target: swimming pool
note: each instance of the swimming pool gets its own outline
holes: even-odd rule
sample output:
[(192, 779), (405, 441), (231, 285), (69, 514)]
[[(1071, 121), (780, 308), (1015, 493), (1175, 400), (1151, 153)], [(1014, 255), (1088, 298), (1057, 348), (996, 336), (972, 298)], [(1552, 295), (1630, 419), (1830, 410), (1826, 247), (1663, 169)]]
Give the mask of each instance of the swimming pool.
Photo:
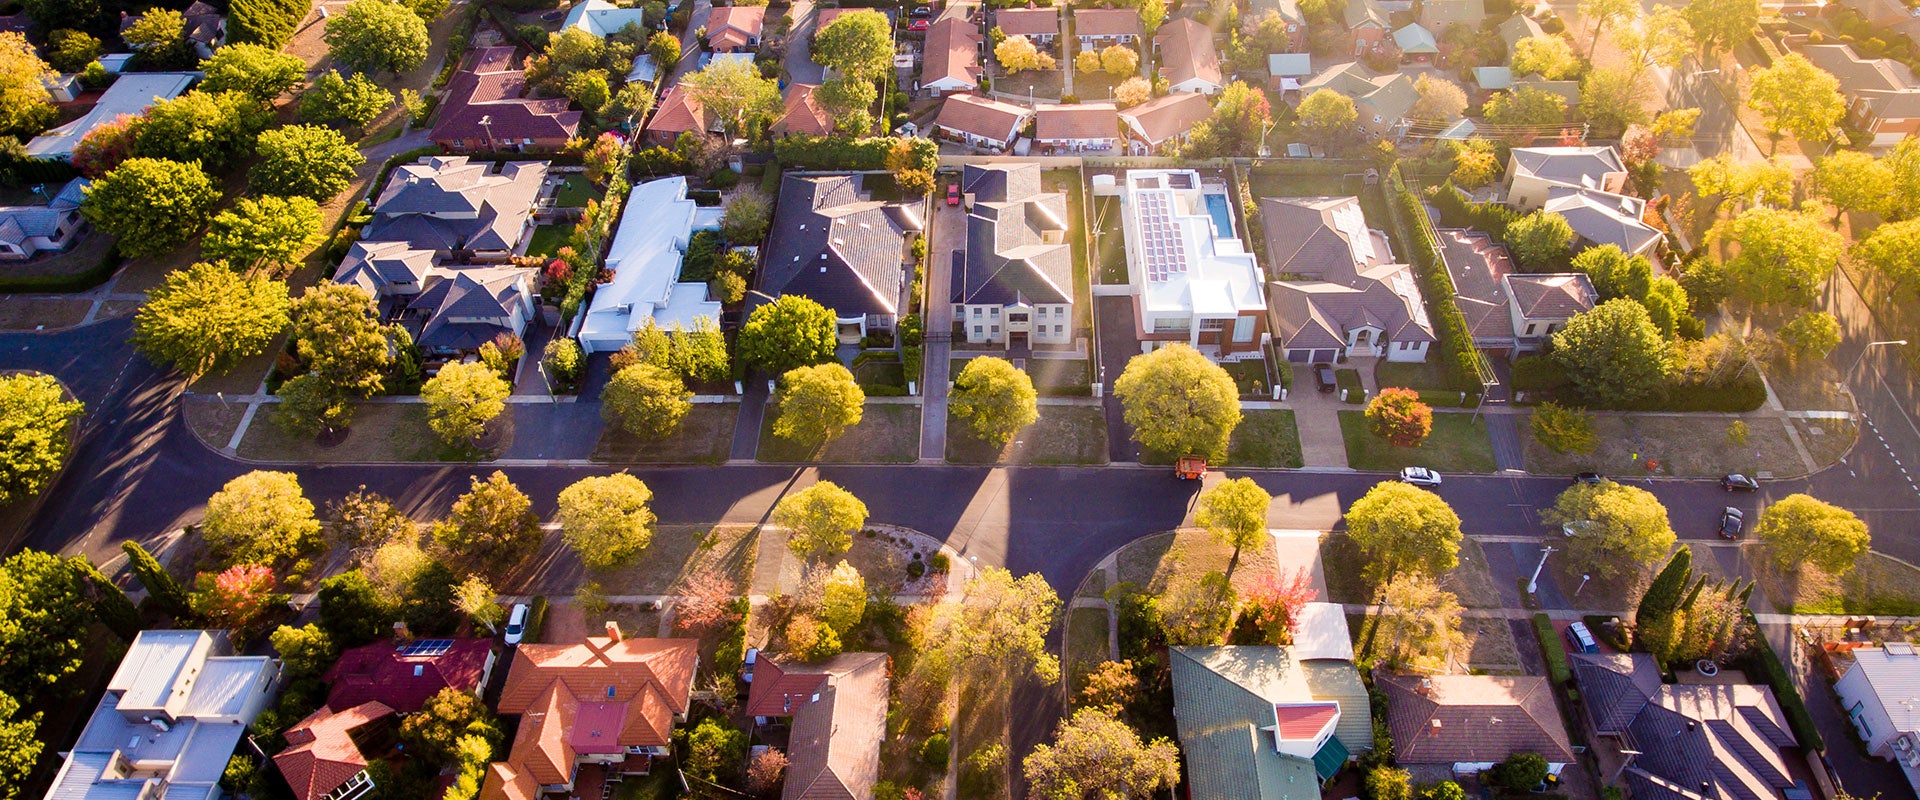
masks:
[(1212, 218), (1215, 230), (1215, 238), (1220, 239), (1232, 238), (1235, 234), (1228, 199), (1225, 195), (1208, 193), (1203, 196), (1209, 213)]

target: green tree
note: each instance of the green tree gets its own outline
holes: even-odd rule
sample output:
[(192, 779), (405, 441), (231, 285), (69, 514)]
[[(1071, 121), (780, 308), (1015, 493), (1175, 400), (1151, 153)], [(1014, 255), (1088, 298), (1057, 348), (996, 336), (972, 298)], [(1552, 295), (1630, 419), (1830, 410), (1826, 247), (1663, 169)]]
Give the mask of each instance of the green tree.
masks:
[(1029, 376), (1002, 358), (983, 356), (969, 360), (957, 378), (950, 396), (951, 410), (955, 417), (968, 421), (976, 437), (997, 447), (1003, 446), (1021, 430), (1037, 421), (1037, 393)]
[(625, 472), (582, 478), (559, 493), (556, 520), (560, 524), (562, 537), (588, 567), (605, 570), (632, 562), (649, 546), (654, 534), (655, 515), (650, 507), (652, 492), (641, 480)]
[(1567, 220), (1559, 214), (1542, 210), (1538, 210), (1507, 225), (1505, 240), (1518, 263), (1529, 271), (1544, 271), (1565, 260), (1569, 253), (1575, 234)]
[(1803, 563), (1831, 575), (1842, 575), (1852, 570), (1856, 561), (1869, 550), (1871, 539), (1866, 524), (1846, 509), (1821, 501), (1803, 493), (1796, 493), (1774, 502), (1763, 511), (1752, 530), (1776, 568), (1789, 573), (1797, 571)]
[(354, 0), (328, 19), (323, 37), (334, 60), (359, 72), (402, 72), (418, 68), (425, 60), (431, 45), (426, 23), (405, 5), (385, 0)]
[(1414, 83), (1417, 98), (1408, 115), (1414, 119), (1439, 123), (1449, 123), (1459, 119), (1468, 105), (1466, 93), (1460, 86), (1446, 79), (1422, 72)]
[(1842, 253), (1843, 241), (1839, 234), (1808, 213), (1762, 206), (1747, 209), (1738, 216), (1715, 226), (1714, 236), (1738, 245), (1739, 249), (1726, 263), (1737, 290), (1753, 302), (1765, 304), (1781, 304), (1805, 307), (1813, 304)]
[(1852, 249), (1854, 257), (1878, 270), (1891, 280), (1904, 292), (1911, 292), (1920, 287), (1920, 219), (1883, 224)]
[(791, 369), (781, 377), (777, 414), (773, 427), (774, 435), (821, 446), (835, 439), (849, 427), (859, 424), (863, 416), (865, 395), (849, 370), (837, 363)]
[(867, 590), (866, 583), (860, 572), (844, 559), (838, 563), (822, 582), (820, 601), (814, 617), (843, 637), (851, 631), (864, 616), (867, 604)]
[(1192, 348), (1177, 344), (1132, 357), (1113, 387), (1122, 404), (1125, 421), (1133, 430), (1133, 438), (1150, 451), (1173, 455), (1204, 454), (1213, 462), (1224, 459), (1231, 434), (1242, 418), (1236, 384), (1228, 373)]
[(1352, 134), (1359, 115), (1351, 98), (1330, 89), (1323, 88), (1315, 91), (1302, 100), (1296, 110), (1298, 124), (1304, 137), (1327, 146)]
[(1612, 138), (1622, 136), (1629, 126), (1646, 124), (1654, 118), (1648, 108), (1652, 98), (1649, 84), (1640, 73), (1625, 68), (1610, 67), (1592, 70), (1581, 80), (1580, 95), (1580, 112), (1590, 121), (1590, 135)]
[(1369, 401), (1364, 413), (1372, 433), (1386, 440), (1395, 447), (1419, 447), (1432, 430), (1432, 408), (1420, 401), (1418, 392), (1406, 388), (1389, 387), (1383, 389)]
[(285, 381), (275, 393), (280, 402), (274, 413), (274, 421), (293, 435), (313, 438), (330, 433), (350, 425), (353, 409), (341, 393), (326, 385), (325, 381), (312, 373), (295, 376)]
[(55, 108), (48, 85), (57, 75), (36, 53), (23, 34), (15, 32), (2, 32), (0, 36), (0, 133), (27, 136), (39, 133), (55, 116)]
[(753, 136), (782, 113), (783, 105), (777, 82), (761, 76), (757, 68), (748, 63), (731, 60), (715, 60), (703, 69), (685, 76), (682, 80), (694, 99), (706, 112), (722, 122), (723, 128), (730, 136)]
[(1053, 743), (1039, 745), (1023, 761), (1023, 770), (1035, 797), (1047, 800), (1080, 800), (1087, 797), (1118, 798), (1146, 798), (1171, 789), (1180, 780), (1180, 759), (1177, 745), (1163, 737), (1145, 743), (1136, 731), (1104, 710), (1081, 709), (1059, 723)]
[(100, 40), (82, 31), (70, 29), (52, 30), (48, 36), (46, 54), (52, 69), (60, 73), (81, 73), (100, 56), (101, 50)]
[(1753, 70), (1747, 103), (1766, 118), (1770, 137), (1777, 140), (1782, 133), (1790, 133), (1799, 139), (1811, 142), (1824, 142), (1831, 138), (1831, 131), (1846, 114), (1846, 103), (1839, 91), (1839, 81), (1798, 53), (1790, 52), (1774, 60), (1771, 66)]
[(232, 0), (229, 5), (228, 24), (230, 43), (249, 43), (262, 45), (277, 50), (290, 39), (296, 28), (310, 9), (310, 5), (299, 0)]
[(480, 575), (470, 575), (455, 588), (455, 606), (476, 624), (486, 627), (490, 632), (497, 632), (505, 614), (497, 600), (497, 594), (488, 581)]
[(270, 195), (301, 196), (320, 202), (327, 201), (346, 189), (366, 159), (340, 133), (329, 128), (310, 125), (291, 125), (262, 133), (255, 142), (259, 160), (248, 172), (249, 185), (255, 191)]
[(660, 31), (653, 34), (647, 42), (646, 51), (648, 55), (652, 56), (662, 72), (669, 72), (681, 59), (681, 44), (678, 38), (666, 31)]
[(1565, 121), (1567, 105), (1565, 98), (1539, 88), (1528, 86), (1515, 91), (1496, 95), (1483, 105), (1483, 114), (1487, 121), (1507, 131), (1506, 137), (1511, 143), (1529, 143), (1537, 136), (1549, 134)]
[(464, 736), (479, 736), (491, 746), (498, 746), (504, 737), (498, 721), (479, 698), (471, 693), (448, 686), (428, 699), (418, 712), (406, 716), (401, 723), (399, 736), (416, 758), (430, 765), (445, 766), (455, 763), (458, 752), (458, 741)]
[(1827, 311), (1807, 311), (1799, 314), (1780, 329), (1780, 337), (1792, 350), (1797, 360), (1818, 361), (1826, 358), (1841, 341), (1841, 330), (1835, 317)]
[(1236, 81), (1224, 87), (1215, 101), (1213, 112), (1190, 130), (1188, 143), (1182, 150), (1182, 154), (1194, 158), (1207, 158), (1257, 155), (1263, 132), (1267, 131), (1272, 120), (1271, 105), (1263, 91), (1244, 82)]
[(1594, 416), (1581, 408), (1565, 406), (1549, 401), (1535, 407), (1529, 419), (1534, 439), (1550, 450), (1559, 453), (1589, 454), (1597, 448), (1599, 441), (1594, 429)]
[(1167, 12), (1164, 0), (1140, 0), (1138, 6), (1142, 31), (1146, 37), (1152, 37), (1166, 18)]
[(1138, 52), (1132, 48), (1121, 44), (1115, 44), (1101, 50), (1099, 55), (1102, 69), (1111, 77), (1118, 80), (1138, 73), (1140, 57)]
[(1581, 64), (1572, 47), (1564, 38), (1548, 35), (1539, 35), (1521, 39), (1514, 46), (1511, 58), (1511, 68), (1515, 76), (1539, 75), (1546, 80), (1554, 81), (1571, 79), (1580, 72)]
[(810, 614), (801, 613), (794, 616), (788, 623), (784, 632), (787, 642), (788, 655), (804, 662), (819, 662), (839, 654), (843, 649), (843, 644), (837, 632)]
[(1630, 22), (1639, 15), (1640, 6), (1632, 0), (1582, 0), (1579, 6), (1579, 14), (1593, 24), (1593, 34), (1589, 48), (1590, 59), (1597, 51), (1597, 44), (1604, 30), (1610, 26), (1623, 21)]
[(1812, 190), (1835, 207), (1836, 215), (1852, 212), (1883, 214), (1887, 211), (1894, 188), (1894, 176), (1887, 162), (1860, 151), (1842, 150), (1819, 159), (1812, 176)]
[(1350, 506), (1345, 516), (1348, 534), (1368, 561), (1365, 571), (1375, 581), (1399, 574), (1441, 575), (1457, 565), (1459, 545), (1462, 537), (1459, 517), (1446, 502), (1433, 493), (1400, 482), (1382, 482)]
[(315, 622), (299, 627), (281, 625), (270, 634), (269, 639), (274, 649), (278, 653), (284, 667), (283, 673), (288, 680), (298, 680), (319, 677), (337, 658), (339, 650), (328, 633)]
[(249, 271), (263, 270), (276, 275), (291, 272), (301, 259), (321, 242), (323, 220), (316, 202), (306, 197), (283, 197), (267, 195), (256, 198), (240, 198), (234, 207), (215, 216), (202, 243), (202, 255), (210, 260), (222, 261), (231, 267)]
[(485, 432), (486, 425), (505, 409), (505, 402), (512, 389), (494, 370), (481, 363), (452, 363), (446, 365), (422, 387), (421, 395), (428, 407), (430, 426), (446, 443), (459, 445), (472, 442)]
[(391, 611), (363, 571), (356, 569), (327, 578), (320, 583), (318, 594), (320, 613), (317, 623), (341, 648), (351, 648), (372, 642), (382, 636), (392, 618)]
[(866, 505), (851, 493), (830, 481), (820, 482), (782, 498), (773, 509), (771, 516), (773, 523), (790, 530), (788, 546), (803, 559), (830, 557), (844, 552), (851, 546), (853, 533), (863, 527), (869, 514)]
[(148, 302), (137, 312), (134, 323), (134, 344), (151, 360), (181, 369), (191, 382), (209, 373), (230, 370), (239, 360), (263, 352), (277, 334), (287, 326), (290, 304), (285, 283), (260, 276), (246, 277), (219, 266), (201, 263), (170, 273), (162, 285), (149, 293)]
[(1259, 544), (1267, 535), (1267, 516), (1272, 497), (1250, 477), (1225, 480), (1203, 491), (1199, 497), (1195, 523), (1208, 530), (1217, 540), (1234, 548), (1226, 574), (1231, 575), (1243, 548)]
[(355, 285), (324, 282), (309, 290), (293, 303), (294, 318), (292, 340), (295, 354), (324, 385), (339, 396), (363, 399), (383, 391), (383, 377), (393, 364), (388, 342), (378, 321), (374, 298), (364, 289)]
[(1362, 792), (1368, 800), (1414, 800), (1413, 788), (1410, 774), (1405, 770), (1382, 763), (1376, 765), (1366, 772), (1363, 778)]
[(1005, 568), (982, 567), (964, 588), (961, 600), (936, 603), (925, 615), (915, 620), (909, 638), (921, 654), (921, 664), (930, 676), (954, 675), (964, 665), (983, 665), (989, 675), (1012, 676), (1029, 674), (1047, 686), (1059, 680), (1059, 662), (1046, 643), (1046, 635), (1053, 625), (1060, 606), (1060, 598), (1039, 574), (1028, 574), (1017, 579)]
[(661, 439), (674, 432), (691, 408), (692, 395), (679, 376), (658, 367), (643, 363), (624, 367), (615, 374), (603, 391), (602, 417), (633, 436), (649, 440)]
[(202, 61), (200, 67), (205, 76), (198, 88), (208, 92), (238, 91), (262, 103), (268, 103), (303, 84), (306, 76), (306, 64), (299, 57), (257, 44), (235, 43), (222, 47), (211, 57)]
[(1692, 575), (1690, 546), (1682, 545), (1672, 555), (1665, 566), (1654, 578), (1636, 608), (1634, 623), (1636, 628), (1649, 628), (1670, 616), (1678, 609)]
[(460, 564), (475, 572), (505, 574), (537, 548), (541, 539), (538, 521), (531, 511), (531, 500), (512, 483), (504, 473), (496, 470), (484, 481), (472, 477), (469, 491), (456, 500), (448, 517), (434, 525), (432, 533), (434, 541)]
[[(393, 104), (393, 95), (364, 74), (356, 73), (349, 78), (343, 78), (336, 72), (329, 71), (322, 74), (300, 98), (299, 115), (304, 120), (315, 122), (342, 122), (363, 128)], [(388, 4), (387, 0), (355, 0), (356, 3)]]
[(1737, 160), (1728, 154), (1723, 153), (1694, 164), (1687, 169), (1698, 194), (1704, 197), (1730, 198), (1776, 206), (1787, 206), (1792, 203), (1794, 192), (1794, 175), (1791, 168), (1776, 159), (1761, 162)]
[(884, 15), (868, 8), (840, 15), (827, 25), (818, 29), (814, 35), (810, 52), (817, 63), (855, 79), (869, 81), (880, 79), (891, 67), (893, 55), (892, 26)]
[(269, 565), (317, 552), (323, 548), (320, 523), (315, 517), (315, 506), (304, 494), (294, 473), (256, 470), (232, 479), (208, 500), (200, 533), (214, 562), (223, 566), (252, 563)]
[(147, 257), (167, 252), (196, 233), (209, 221), (221, 194), (199, 165), (144, 157), (127, 159), (87, 187), (81, 210), (84, 217), (101, 230), (118, 238), (118, 251), (129, 257)]
[(122, 548), (129, 558), (129, 568), (135, 578), (146, 591), (148, 602), (161, 611), (176, 617), (182, 617), (190, 612), (188, 591), (142, 546), (133, 540), (122, 540)]
[(811, 299), (789, 294), (754, 310), (738, 335), (737, 347), (740, 358), (750, 364), (772, 372), (784, 373), (797, 367), (824, 364), (832, 360), (837, 341), (835, 320), (830, 311)]
[(740, 770), (745, 761), (749, 739), (745, 732), (732, 727), (721, 718), (707, 717), (686, 736), (686, 768), (701, 780), (712, 782), (728, 779)]
[(0, 378), (0, 504), (10, 504), (39, 493), (58, 472), (72, 449), (70, 437), (75, 422), (84, 412), (84, 404), (67, 397), (65, 390), (55, 378), (44, 374), (18, 373)]
[(1728, 51), (1752, 35), (1758, 27), (1760, 9), (1758, 0), (1691, 0), (1681, 13), (1692, 28), (1695, 44), (1702, 53), (1711, 56)]
[(215, 92), (196, 90), (173, 98), (159, 101), (148, 108), (135, 140), (135, 151), (142, 156), (180, 162), (199, 162), (215, 172), (251, 152), (256, 137), (271, 121), (271, 116), (257, 101), (243, 93), (231, 91)]
[(7, 692), (0, 692), (0, 799), (14, 800), (20, 796), (20, 788), (27, 784), (44, 746), (38, 730), (43, 714), (39, 712), (23, 715), (20, 701)]
[(1015, 35), (1007, 37), (994, 46), (993, 51), (995, 60), (1006, 73), (1011, 75), (1022, 71), (1053, 70), (1058, 66), (1053, 56), (1038, 49), (1036, 45), (1024, 35)]
[(1615, 244), (1606, 244), (1585, 249), (1572, 259), (1571, 265), (1573, 270), (1587, 275), (1603, 301), (1622, 297), (1635, 300), (1643, 300), (1650, 290), (1652, 276), (1650, 263), (1642, 256), (1629, 257)]
[(1689, 295), (1683, 286), (1673, 278), (1663, 275), (1653, 280), (1642, 303), (1648, 309), (1649, 317), (1664, 336), (1671, 340), (1680, 334), (1682, 320), (1691, 318)]
[(729, 200), (720, 223), (720, 233), (723, 240), (732, 245), (756, 246), (764, 240), (770, 226), (772, 209), (767, 197), (757, 191), (742, 191)]
[(1569, 320), (1566, 327), (1554, 334), (1552, 358), (1564, 368), (1575, 388), (1588, 399), (1611, 406), (1630, 404), (1648, 396), (1660, 387), (1666, 376), (1671, 345), (1653, 323), (1644, 306), (1632, 300), (1623, 298), (1608, 301)]
[(1196, 579), (1189, 578), (1170, 581), (1157, 595), (1147, 601), (1147, 613), (1157, 625), (1167, 643), (1176, 646), (1215, 646), (1223, 643), (1239, 602), (1238, 595), (1225, 572), (1210, 571)]
[(1386, 663), (1429, 672), (1445, 671), (1452, 660), (1451, 654), (1465, 647), (1465, 638), (1460, 629), (1463, 611), (1456, 595), (1441, 589), (1435, 578), (1427, 575), (1411, 573), (1393, 576), (1380, 591), (1381, 610), (1374, 632), (1376, 652)]
[(1519, 752), (1513, 754), (1493, 768), (1491, 775), (1493, 782), (1509, 790), (1518, 792), (1529, 791), (1540, 785), (1546, 780), (1549, 770), (1549, 765), (1546, 759), (1538, 753)]
[(1654, 66), (1677, 68), (1694, 46), (1695, 34), (1683, 10), (1660, 4), (1641, 20), (1638, 28), (1630, 26), (1619, 28), (1612, 40), (1625, 56), (1628, 68), (1638, 74)]
[(86, 628), (93, 615), (83, 595), (82, 582), (77, 572), (58, 556), (36, 550), (24, 550), (0, 562), (0, 620), (6, 620), (0, 627), (0, 685), (7, 687), (6, 691), (31, 701), (80, 667), (85, 649)]
[(1672, 549), (1676, 539), (1664, 507), (1649, 491), (1604, 480), (1598, 484), (1576, 484), (1563, 491), (1541, 518), (1550, 526), (1564, 526), (1570, 533), (1567, 542), (1568, 559), (1578, 570), (1608, 579), (1636, 574)]
[(543, 349), (542, 363), (546, 372), (555, 385), (554, 389), (563, 390), (571, 388), (578, 382), (584, 369), (585, 354), (575, 340), (568, 338), (553, 338)]

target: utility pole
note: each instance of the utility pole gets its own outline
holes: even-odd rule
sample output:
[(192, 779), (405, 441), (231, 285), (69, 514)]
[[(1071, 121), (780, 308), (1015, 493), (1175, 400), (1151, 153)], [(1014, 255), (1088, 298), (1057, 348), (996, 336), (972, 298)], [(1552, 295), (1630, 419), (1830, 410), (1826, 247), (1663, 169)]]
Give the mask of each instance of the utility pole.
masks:
[(1547, 558), (1552, 552), (1556, 552), (1556, 549), (1549, 545), (1543, 549), (1540, 560), (1536, 568), (1533, 572), (1527, 588), (1528, 594), (1537, 594), (1537, 582), (1546, 562)]

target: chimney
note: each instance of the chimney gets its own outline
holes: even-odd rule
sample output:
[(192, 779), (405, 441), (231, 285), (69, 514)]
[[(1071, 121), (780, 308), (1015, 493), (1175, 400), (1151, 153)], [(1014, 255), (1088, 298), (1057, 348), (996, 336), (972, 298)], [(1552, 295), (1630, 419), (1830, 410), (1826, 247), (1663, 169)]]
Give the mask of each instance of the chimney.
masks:
[(616, 620), (607, 620), (605, 624), (606, 633), (609, 639), (614, 643), (618, 643), (622, 641), (622, 633)]

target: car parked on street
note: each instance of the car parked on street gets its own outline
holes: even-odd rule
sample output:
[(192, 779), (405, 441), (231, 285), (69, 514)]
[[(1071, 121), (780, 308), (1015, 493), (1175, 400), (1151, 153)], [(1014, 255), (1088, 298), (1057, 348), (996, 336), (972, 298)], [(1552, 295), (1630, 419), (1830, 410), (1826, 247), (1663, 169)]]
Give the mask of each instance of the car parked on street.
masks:
[(1596, 472), (1578, 472), (1573, 478), (1573, 483), (1579, 484), (1598, 485), (1606, 480), (1603, 476)]
[(1730, 492), (1735, 491), (1756, 491), (1759, 487), (1756, 479), (1737, 473), (1723, 476), (1720, 482), (1723, 489)]
[(929, 20), (923, 18), (912, 20), (907, 27), (908, 31), (920, 32), (924, 32), (928, 30), (930, 26)]
[(1724, 538), (1735, 540), (1740, 538), (1744, 524), (1744, 513), (1739, 509), (1731, 507), (1725, 507), (1722, 512), (1717, 533)]
[(1399, 475), (1401, 481), (1412, 485), (1429, 488), (1441, 486), (1442, 478), (1440, 474), (1428, 468), (1415, 466), (1404, 468)]

